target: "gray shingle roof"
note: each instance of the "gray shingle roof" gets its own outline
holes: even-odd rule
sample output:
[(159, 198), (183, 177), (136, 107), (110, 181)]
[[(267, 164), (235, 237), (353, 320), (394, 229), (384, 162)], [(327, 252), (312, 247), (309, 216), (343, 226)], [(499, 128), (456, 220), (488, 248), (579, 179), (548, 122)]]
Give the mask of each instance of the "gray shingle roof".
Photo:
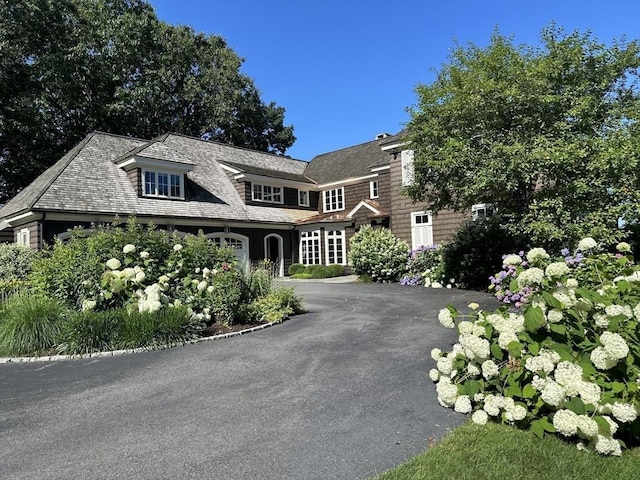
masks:
[(174, 134), (167, 134), (161, 141), (167, 148), (157, 145), (152, 148), (163, 153), (176, 152), (180, 159), (186, 159), (194, 165), (194, 169), (187, 174), (187, 190), (194, 195), (189, 201), (182, 201), (143, 197), (138, 197), (125, 171), (115, 164), (115, 160), (134, 151), (152, 152), (149, 141), (100, 133), (94, 133), (89, 135), (77, 146), (10, 201), (0, 211), (0, 219), (28, 210), (39, 211), (74, 212), (115, 215), (160, 216), (183, 218), (205, 218), (254, 222), (283, 223), (294, 223), (302, 214), (294, 209), (246, 206), (217, 161), (222, 158), (237, 160), (236, 156), (245, 161), (256, 159), (258, 164), (267, 164), (272, 161), (287, 171), (302, 172), (307, 163), (278, 157), (274, 155), (223, 145)]
[[(191, 165), (195, 164), (183, 155), (177, 152), (167, 145), (156, 139), (142, 145), (128, 152), (113, 161), (118, 164), (121, 160), (125, 160), (135, 156), (157, 159), (180, 163)], [(166, 138), (166, 134), (159, 138), (162, 139)]]
[(358, 145), (319, 155), (313, 158), (305, 171), (305, 175), (320, 184), (330, 183), (351, 178), (355, 178), (365, 176), (371, 174), (371, 168), (390, 164), (389, 156), (388, 152), (383, 152), (380, 147), (380, 143), (386, 139), (372, 141)]
[(284, 171), (278, 171), (257, 167), (250, 165), (246, 165), (228, 161), (224, 161), (223, 163), (246, 173), (269, 177), (289, 180), (312, 184), (316, 184), (314, 182), (304, 175), (296, 173), (292, 173)]

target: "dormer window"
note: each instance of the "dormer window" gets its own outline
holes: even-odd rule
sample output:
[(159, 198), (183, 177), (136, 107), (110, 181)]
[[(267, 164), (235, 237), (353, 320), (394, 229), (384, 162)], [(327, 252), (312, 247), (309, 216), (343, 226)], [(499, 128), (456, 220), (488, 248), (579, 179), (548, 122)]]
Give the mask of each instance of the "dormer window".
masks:
[(183, 176), (182, 174), (178, 174), (151, 170), (143, 170), (144, 190), (144, 196), (180, 199), (184, 199)]
[(272, 185), (252, 184), (252, 200), (262, 202), (283, 204), (282, 190), (282, 187), (270, 186)]

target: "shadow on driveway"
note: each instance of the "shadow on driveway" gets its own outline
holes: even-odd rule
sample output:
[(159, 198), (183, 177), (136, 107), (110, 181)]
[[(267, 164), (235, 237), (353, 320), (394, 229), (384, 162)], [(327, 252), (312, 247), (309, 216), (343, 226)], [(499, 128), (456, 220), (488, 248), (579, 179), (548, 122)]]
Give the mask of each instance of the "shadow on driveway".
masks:
[(392, 467), (425, 449), (431, 438), (438, 438), (463, 421), (464, 417), (438, 405), (434, 387), (427, 374), (433, 363), (428, 355), (433, 347), (448, 348), (455, 340), (455, 333), (438, 325), (437, 314), (449, 301), (463, 308), (471, 301), (494, 306), (489, 295), (474, 292), (393, 285), (339, 284), (307, 282), (291, 284), (304, 299), (308, 312), (277, 326), (243, 336), (160, 351), (105, 358), (70, 361), (0, 365), (0, 478), (7, 479), (63, 478), (68, 479), (364, 479)]

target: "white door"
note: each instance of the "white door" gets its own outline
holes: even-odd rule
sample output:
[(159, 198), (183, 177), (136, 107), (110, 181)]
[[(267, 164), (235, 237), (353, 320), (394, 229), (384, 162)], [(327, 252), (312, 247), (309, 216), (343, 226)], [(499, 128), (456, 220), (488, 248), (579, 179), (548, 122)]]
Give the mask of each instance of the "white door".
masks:
[(415, 249), (423, 245), (433, 245), (433, 235), (432, 216), (430, 212), (414, 212), (411, 214), (412, 236), (412, 248)]

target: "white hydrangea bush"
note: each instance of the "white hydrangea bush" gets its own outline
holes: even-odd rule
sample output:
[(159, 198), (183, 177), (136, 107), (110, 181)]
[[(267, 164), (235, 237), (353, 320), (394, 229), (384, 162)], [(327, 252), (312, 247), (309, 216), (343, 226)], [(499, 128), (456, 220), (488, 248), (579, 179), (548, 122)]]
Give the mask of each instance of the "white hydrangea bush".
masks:
[[(140, 312), (156, 312), (165, 307), (187, 306), (192, 313), (193, 317), (203, 322), (211, 321), (213, 316), (224, 323), (232, 320), (231, 307), (238, 303), (240, 295), (239, 280), (239, 272), (236, 265), (224, 262), (219, 268), (198, 267), (191, 271), (185, 270), (182, 256), (183, 246), (178, 242), (172, 247), (173, 252), (166, 263), (158, 266), (148, 252), (143, 250), (138, 253), (138, 248), (132, 244), (125, 245), (122, 250), (123, 258), (112, 258), (105, 262), (105, 271), (101, 279), (100, 289), (94, 299), (83, 302), (83, 310), (119, 305), (125, 305)], [(152, 271), (161, 272), (157, 279), (149, 273)]]
[(621, 455), (623, 448), (637, 444), (640, 437), (640, 267), (634, 263), (627, 243), (619, 244), (617, 254), (599, 253), (597, 242), (589, 238), (580, 242), (579, 251), (570, 256), (563, 251), (563, 258), (553, 258), (541, 248), (505, 257), (506, 271), (511, 290), (509, 297), (517, 299), (493, 312), (480, 311), (477, 304), (470, 304), (470, 313), (462, 315), (452, 305), (441, 310), (437, 318), (445, 328), (457, 328), (459, 336), (450, 353), (435, 349), (430, 353), (436, 365), (428, 374), (436, 384), (439, 404), (469, 415), (475, 423), (483, 424), (491, 420), (529, 429), (537, 436), (555, 434), (575, 441), (580, 449), (594, 451), (604, 455)]

